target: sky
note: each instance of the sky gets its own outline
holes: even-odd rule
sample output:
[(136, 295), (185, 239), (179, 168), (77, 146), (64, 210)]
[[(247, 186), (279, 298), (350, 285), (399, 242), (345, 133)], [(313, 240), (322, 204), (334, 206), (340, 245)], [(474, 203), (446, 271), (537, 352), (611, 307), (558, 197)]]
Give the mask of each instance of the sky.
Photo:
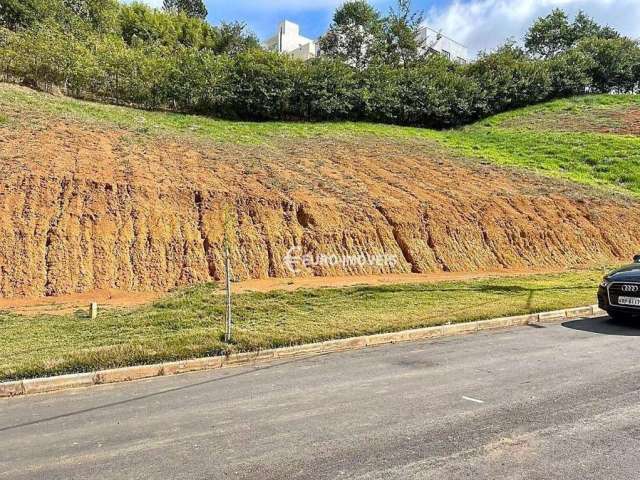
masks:
[[(572, 15), (581, 9), (601, 24), (606, 24), (633, 38), (640, 38), (640, 0), (413, 0), (414, 9), (423, 11), (427, 24), (467, 46), (471, 55), (483, 50), (490, 51), (510, 38), (520, 41), (528, 27), (536, 18), (548, 14), (553, 8), (560, 7)], [(209, 13), (208, 21), (215, 24), (225, 21), (242, 21), (263, 41), (275, 33), (277, 24), (285, 18), (301, 25), (301, 35), (312, 38), (318, 37), (326, 31), (333, 13), (344, 0), (205, 0)], [(395, 0), (369, 0), (382, 13), (387, 12)], [(144, 0), (154, 6), (160, 6), (163, 0)]]

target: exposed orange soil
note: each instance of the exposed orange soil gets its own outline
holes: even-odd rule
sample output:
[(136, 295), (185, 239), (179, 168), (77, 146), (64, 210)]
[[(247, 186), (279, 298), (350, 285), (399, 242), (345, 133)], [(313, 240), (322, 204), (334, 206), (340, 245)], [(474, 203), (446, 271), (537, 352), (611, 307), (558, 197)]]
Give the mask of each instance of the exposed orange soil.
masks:
[(78, 294), (72, 294), (53, 297), (35, 298), (23, 297), (7, 299), (0, 298), (0, 309), (23, 315), (50, 314), (61, 315), (81, 310), (88, 312), (92, 302), (97, 302), (100, 309), (105, 308), (135, 307), (149, 303), (158, 298), (162, 294), (155, 292), (126, 292), (114, 290), (97, 290)]
[(328, 276), (550, 269), (554, 270), (620, 261), (638, 252), (640, 204), (631, 199), (595, 194), (584, 187), (451, 157), (434, 143), (365, 137), (354, 139), (282, 139), (260, 146), (241, 146), (177, 138), (148, 138), (120, 129), (45, 118), (30, 119), (25, 112), (17, 125), (0, 127), (0, 296), (54, 296), (100, 290), (164, 292), (177, 286), (219, 279), (223, 276), (223, 209), (227, 214), (233, 272), (236, 280), (291, 276), (283, 260), (291, 246), (300, 245), (305, 253), (350, 255), (383, 253), (398, 256), (398, 266), (320, 266), (303, 269), (300, 276)]

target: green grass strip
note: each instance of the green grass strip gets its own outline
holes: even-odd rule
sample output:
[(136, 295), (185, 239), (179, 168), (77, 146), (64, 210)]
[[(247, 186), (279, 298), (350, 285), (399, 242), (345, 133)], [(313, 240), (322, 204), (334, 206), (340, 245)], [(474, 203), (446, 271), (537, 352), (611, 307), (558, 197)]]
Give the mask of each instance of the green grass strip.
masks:
[(239, 294), (234, 297), (235, 341), (230, 347), (223, 342), (224, 322), (224, 296), (217, 294), (213, 285), (204, 285), (182, 290), (150, 305), (132, 310), (104, 310), (96, 321), (88, 318), (88, 310), (65, 316), (43, 315), (28, 317), (0, 312), (0, 380), (19, 379), (214, 355), (232, 351), (249, 351), (400, 330), (581, 306), (594, 303), (596, 288), (603, 273), (596, 270), (562, 274), (411, 285), (370, 286)]

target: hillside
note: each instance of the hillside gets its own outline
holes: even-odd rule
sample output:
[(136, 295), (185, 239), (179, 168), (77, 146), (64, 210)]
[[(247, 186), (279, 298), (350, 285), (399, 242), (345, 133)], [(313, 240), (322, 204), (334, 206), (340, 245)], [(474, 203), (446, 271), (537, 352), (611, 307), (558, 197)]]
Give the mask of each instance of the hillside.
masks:
[(544, 173), (565, 178), (585, 184), (603, 186), (610, 190), (629, 191), (640, 194), (640, 95), (595, 95), (555, 101), (502, 114), (446, 135), (447, 144), (468, 156), (476, 156), (498, 164), (536, 169)]
[[(497, 269), (564, 268), (628, 259), (638, 249), (640, 204), (635, 194), (640, 193), (638, 119), (640, 103), (634, 96), (577, 98), (501, 115), (461, 130), (445, 132), (365, 124), (238, 123), (99, 105), (42, 94), (14, 86), (0, 85), (0, 296), (56, 295), (109, 287), (133, 291), (160, 290), (222, 278), (223, 211), (227, 212), (226, 230), (231, 239), (232, 263), (236, 279), (291, 276), (282, 259), (292, 245), (301, 245), (304, 252), (332, 254), (384, 253), (397, 255), (400, 261), (393, 272), (478, 271)], [(305, 275), (364, 274), (391, 270), (350, 266), (307, 269)]]

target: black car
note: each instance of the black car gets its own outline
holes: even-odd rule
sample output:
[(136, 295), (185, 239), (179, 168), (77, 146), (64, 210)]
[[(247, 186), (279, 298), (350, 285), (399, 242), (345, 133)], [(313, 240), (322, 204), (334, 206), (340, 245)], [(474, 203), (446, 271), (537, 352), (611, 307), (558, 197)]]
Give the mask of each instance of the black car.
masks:
[(634, 263), (614, 271), (604, 277), (598, 292), (598, 303), (600, 308), (606, 311), (614, 319), (624, 319), (636, 316), (640, 316), (640, 254), (634, 258)]

